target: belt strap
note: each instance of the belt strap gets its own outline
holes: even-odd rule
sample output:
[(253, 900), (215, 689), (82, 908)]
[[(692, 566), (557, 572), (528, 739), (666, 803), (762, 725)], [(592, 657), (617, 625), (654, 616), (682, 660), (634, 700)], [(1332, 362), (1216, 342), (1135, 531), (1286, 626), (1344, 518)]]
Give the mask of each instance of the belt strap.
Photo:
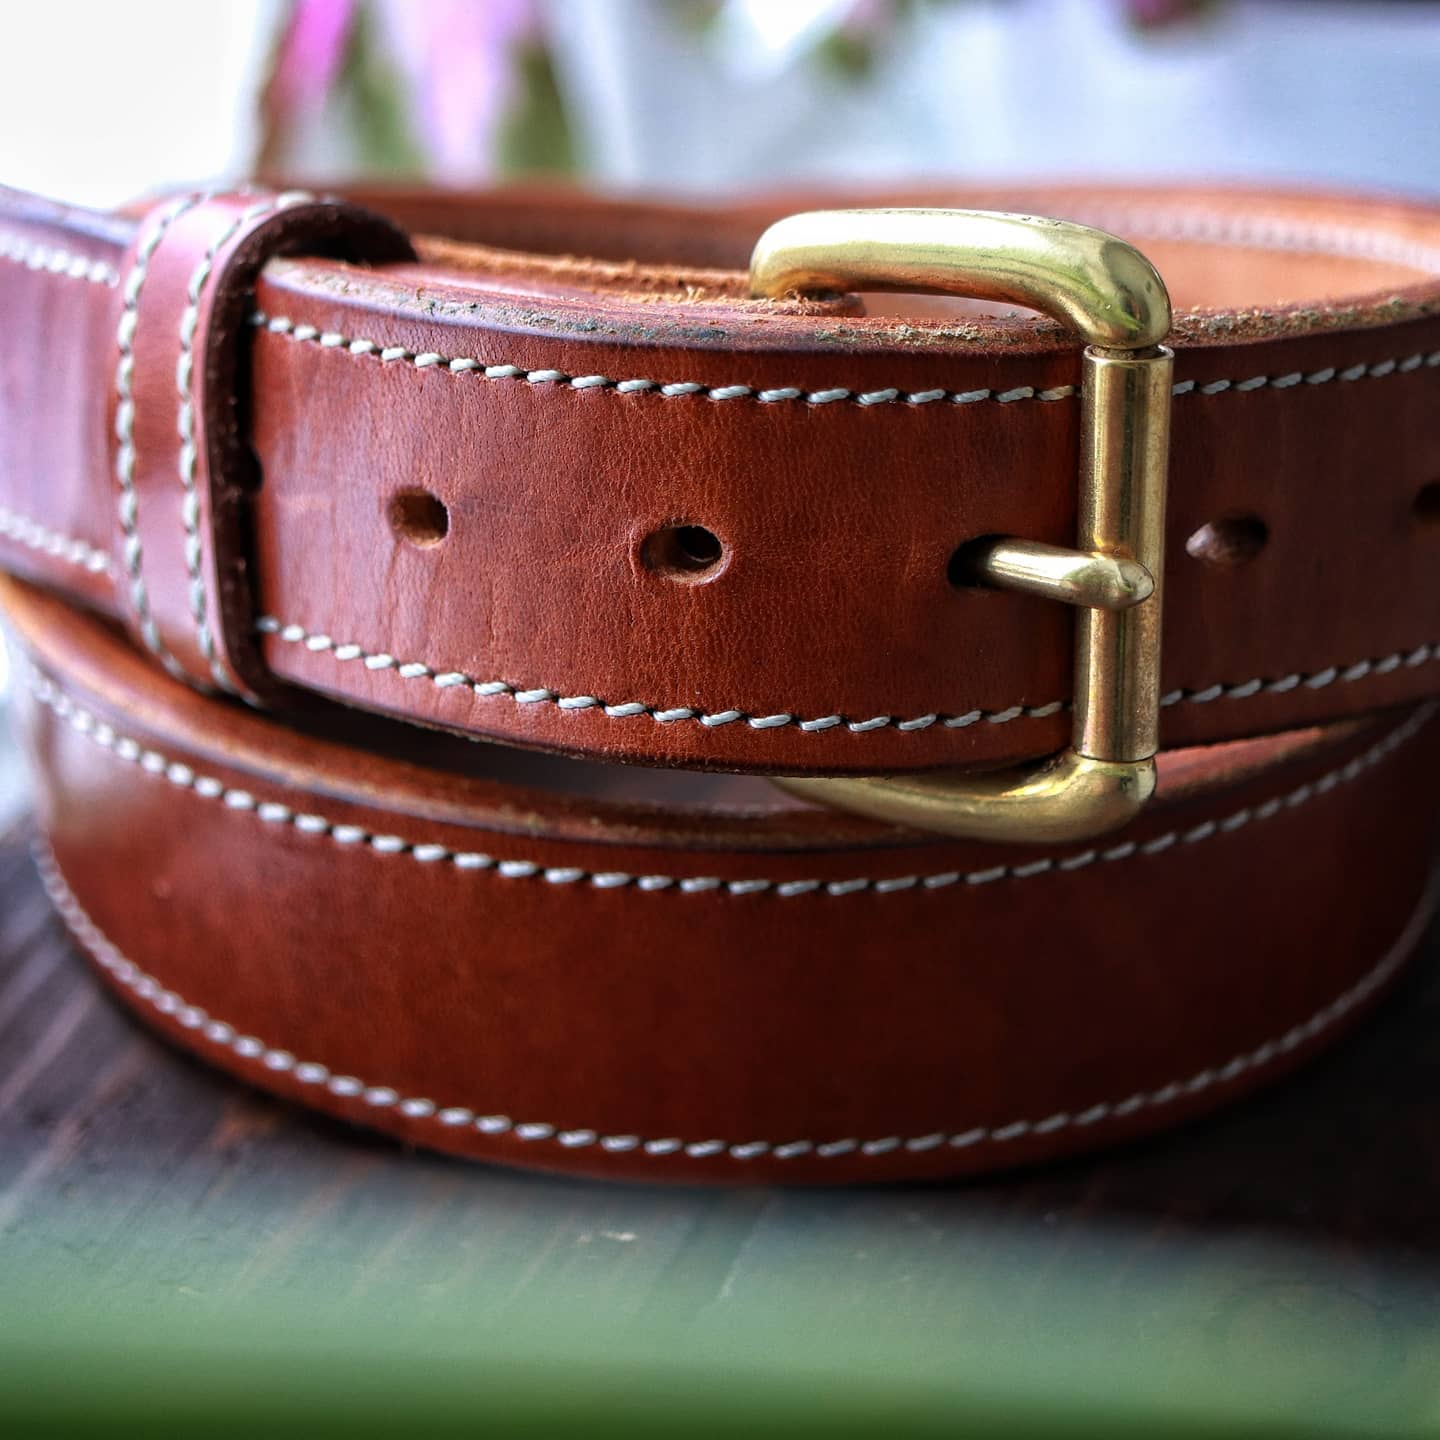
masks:
[[(950, 561), (965, 541), (1002, 532), (1063, 545), (1075, 531), (1077, 349), (1048, 323), (923, 301), (749, 301), (738, 267), (764, 222), (816, 199), (801, 195), (715, 213), (526, 196), (371, 198), (406, 227), (461, 237), (414, 241), (349, 207), (251, 195), (171, 202), (139, 218), (89, 215), (8, 193), (0, 198), (0, 305), (6, 317), (0, 408), (0, 553), (6, 565), (128, 623), (175, 672), (290, 706), (307, 690), (427, 724), (595, 758), (793, 774), (911, 770), (1040, 756), (1064, 743), (1072, 621), (1054, 605), (951, 583)], [(1433, 694), (1440, 679), (1440, 431), (1431, 423), (1440, 377), (1440, 211), (1421, 205), (1268, 192), (1060, 188), (932, 193), (907, 199), (1057, 213), (1123, 233), (1155, 259), (1178, 304), (1161, 738), (1174, 747), (1332, 720)]]
[(1425, 892), (1439, 755), (1431, 705), (1379, 720), (1163, 757), (1160, 799), (1119, 841), (1044, 851), (902, 837), (841, 815), (795, 806), (755, 781), (707, 778), (708, 797), (657, 804), (577, 792), (629, 771), (549, 766), (570, 792), (527, 778), (516, 754), (437, 739), (423, 765), (400, 759), (405, 733), (387, 725), (349, 743), (316, 739), (168, 680), (100, 624), (12, 581), (0, 593), (31, 667), (30, 733), (39, 763), (44, 877), (64, 917), (114, 992), (164, 1035), (261, 1087), (417, 1143), (478, 1157), (609, 1177), (814, 1182), (932, 1177), (1027, 1162), (1141, 1134), (1203, 1112), (1283, 1073), (1343, 1030), (1395, 977), (1429, 911)]

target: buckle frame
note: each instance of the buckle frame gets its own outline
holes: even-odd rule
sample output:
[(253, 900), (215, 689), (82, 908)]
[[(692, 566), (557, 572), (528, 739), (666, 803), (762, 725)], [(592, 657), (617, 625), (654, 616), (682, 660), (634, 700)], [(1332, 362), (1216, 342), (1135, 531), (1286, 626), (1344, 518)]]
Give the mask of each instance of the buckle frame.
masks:
[(924, 209), (810, 211), (780, 220), (762, 235), (751, 257), (750, 292), (772, 298), (795, 292), (878, 290), (922, 291), (1012, 302), (1041, 311), (1073, 329), (1085, 343), (1082, 359), (1078, 534), (1074, 550), (1005, 537), (990, 544), (978, 563), (985, 582), (1077, 605), (1073, 739), (1065, 751), (1033, 764), (982, 773), (951, 771), (906, 776), (776, 778), (776, 785), (807, 800), (946, 835), (1024, 842), (1069, 842), (1105, 833), (1131, 821), (1154, 792), (1158, 736), (1165, 507), (1174, 355), (1162, 344), (1171, 327), (1170, 300), (1159, 274), (1138, 249), (1105, 232), (1061, 220), (981, 211)]

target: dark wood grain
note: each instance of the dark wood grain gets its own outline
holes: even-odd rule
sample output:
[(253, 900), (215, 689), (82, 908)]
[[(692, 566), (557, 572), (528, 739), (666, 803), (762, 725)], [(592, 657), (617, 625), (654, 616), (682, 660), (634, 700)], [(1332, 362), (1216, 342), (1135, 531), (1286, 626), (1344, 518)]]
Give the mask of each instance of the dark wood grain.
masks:
[(252, 1093), (161, 1044), (102, 994), (51, 912), (33, 872), (24, 825), (0, 839), (0, 1336), (22, 1298), (28, 1313), (76, 1314), (126, 1330), (147, 1316), (169, 1323), (261, 1304), (421, 1347), (460, 1335), (549, 1333), (562, 1316), (682, 1338), (695, 1362), (778, 1325), (789, 1343), (845, 1349), (859, 1335), (868, 1355), (934, 1353), (925, 1363), (1033, 1384), (1149, 1384), (1246, 1386), (1320, 1416), (1359, 1402), (1410, 1412), (1440, 1392), (1440, 933), (1378, 1015), (1297, 1078), (1181, 1133), (1080, 1162), (963, 1185), (836, 1191), (644, 1189), (525, 1176), (414, 1153)]

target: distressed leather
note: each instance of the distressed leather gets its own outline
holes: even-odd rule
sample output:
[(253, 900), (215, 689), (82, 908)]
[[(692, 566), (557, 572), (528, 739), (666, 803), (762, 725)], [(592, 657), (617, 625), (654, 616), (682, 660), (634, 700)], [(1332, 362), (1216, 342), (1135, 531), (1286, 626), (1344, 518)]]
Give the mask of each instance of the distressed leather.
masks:
[[(1075, 526), (1077, 348), (1049, 323), (933, 299), (746, 300), (740, 266), (766, 220), (821, 199), (794, 195), (710, 212), (532, 194), (365, 196), (410, 231), (449, 232), (401, 260), (392, 229), (366, 265), (296, 255), (333, 249), (334, 234), (295, 215), (282, 238), (258, 232), (244, 265), (216, 273), (196, 305), (198, 335), (228, 306), (209, 354), (228, 354), (239, 399), (221, 397), (258, 462), (259, 487), (234, 446), (199, 494), (226, 497), (232, 522), (216, 542), (199, 516), (199, 551), (219, 604), (208, 634), (224, 656), (251, 656), (259, 625), (264, 673), (220, 672), (284, 711), (303, 709), (306, 690), (418, 722), (571, 754), (656, 765), (799, 773), (904, 770), (1040, 756), (1064, 743), (1072, 616), (1034, 598), (951, 586), (946, 562), (962, 541), (996, 532), (1064, 543)], [(1185, 746), (1335, 719), (1432, 694), (1440, 677), (1440, 529), (1424, 488), (1440, 479), (1440, 212), (1424, 205), (1277, 191), (1065, 188), (930, 192), (910, 200), (1028, 209), (1102, 224), (1136, 241), (1166, 276), (1178, 308), (1162, 741)], [(104, 612), (136, 616), (116, 466), (117, 338), (137, 251), (158, 217), (96, 217), (8, 194), (0, 205), (0, 550), (5, 564)], [(169, 228), (152, 361), (145, 298), (137, 309), (134, 425), (156, 436), (154, 471), (137, 491), (140, 579), (185, 674), (207, 679), (175, 444), (177, 297), (233, 214), (232, 202), (206, 202)], [(645, 537), (676, 523), (705, 526), (727, 547), (720, 573), (697, 585), (647, 568)], [(1232, 567), (1194, 558), (1185, 542), (1206, 524), (1238, 515), (1259, 517), (1269, 539), (1256, 557)], [(418, 548), (393, 528), (394, 498), (418, 489), (439, 497), (450, 521), (442, 543)], [(231, 335), (238, 300), (256, 312), (249, 336)]]
[(403, 726), (327, 716), (316, 736), (176, 684), (93, 619), (9, 581), (0, 593), (30, 667), (29, 725), (48, 849), (40, 866), (63, 915), (115, 994), (162, 1034), (257, 1086), (413, 1142), (483, 1159), (610, 1178), (723, 1182), (861, 1182), (944, 1176), (1030, 1162), (1137, 1136), (1191, 1118), (1285, 1073), (1341, 1032), (1389, 986), (1424, 925), (1440, 743), (1431, 705), (1275, 738), (1164, 756), (1160, 797), (1122, 840), (1046, 851), (924, 839), (788, 802), (754, 780), (704, 776), (705, 795), (655, 804), (624, 794), (625, 767), (560, 765), (526, 777), (501, 750), (444, 741), (421, 762)]

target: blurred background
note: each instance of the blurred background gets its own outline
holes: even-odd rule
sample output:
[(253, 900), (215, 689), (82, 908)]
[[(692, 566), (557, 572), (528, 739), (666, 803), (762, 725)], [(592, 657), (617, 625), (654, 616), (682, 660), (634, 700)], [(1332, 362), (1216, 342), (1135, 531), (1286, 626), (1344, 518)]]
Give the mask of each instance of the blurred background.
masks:
[[(545, 174), (613, 187), (703, 192), (803, 179), (1053, 175), (1246, 176), (1440, 192), (1440, 11), (1434, 3), (1274, 0), (205, 0), (75, 0), (63, 6), (0, 0), (6, 43), (0, 50), (0, 181), (92, 204), (113, 205), (144, 191), (266, 169), (335, 180), (356, 175), (418, 176), (453, 185)], [(67, 84), (60, 96), (44, 56), (64, 52)]]

